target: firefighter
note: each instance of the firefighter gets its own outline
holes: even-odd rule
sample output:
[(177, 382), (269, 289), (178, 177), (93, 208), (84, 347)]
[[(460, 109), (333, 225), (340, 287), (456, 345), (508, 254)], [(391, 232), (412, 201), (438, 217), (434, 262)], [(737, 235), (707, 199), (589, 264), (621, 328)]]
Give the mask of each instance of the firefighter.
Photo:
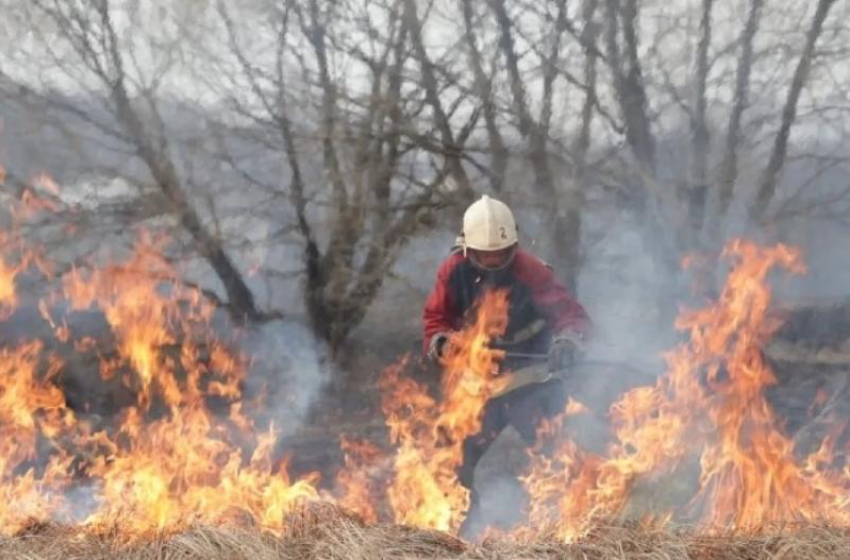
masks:
[[(462, 233), (450, 255), (439, 268), (435, 284), (425, 304), (423, 314), (423, 353), (438, 362), (447, 348), (452, 332), (463, 328), (472, 313), (477, 300), (484, 290), (498, 288), (508, 289), (508, 322), (504, 335), (490, 344), (506, 351), (506, 358), (500, 363), (500, 371), (517, 371), (509, 387), (486, 403), (480, 431), (463, 441), (463, 461), (458, 472), (459, 482), (471, 491), (471, 503), (461, 528), (461, 536), (472, 539), (482, 528), (480, 497), (474, 488), (473, 475), (476, 465), (501, 432), (509, 425), (514, 426), (528, 446), (534, 444), (541, 421), (561, 413), (567, 401), (561, 374), (570, 369), (578, 358), (589, 334), (591, 323), (585, 310), (556, 278), (549, 266), (536, 257), (518, 247), (517, 227), (512, 212), (506, 204), (485, 195), (469, 206), (464, 215)], [(535, 358), (529, 356), (544, 356), (542, 367), (529, 367)]]

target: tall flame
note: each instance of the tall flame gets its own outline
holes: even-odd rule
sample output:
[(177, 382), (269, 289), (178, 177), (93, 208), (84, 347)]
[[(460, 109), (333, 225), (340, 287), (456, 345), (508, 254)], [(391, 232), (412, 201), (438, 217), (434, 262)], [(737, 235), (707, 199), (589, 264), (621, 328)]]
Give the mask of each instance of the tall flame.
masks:
[(538, 457), (525, 481), (535, 504), (557, 503), (557, 508), (535, 508), (531, 513), (538, 523), (555, 520), (561, 538), (572, 539), (583, 534), (597, 522), (621, 513), (629, 499), (632, 486), (638, 477), (670, 473), (686, 457), (699, 453), (701, 469), (700, 488), (690, 506), (702, 512), (702, 525), (708, 529), (755, 529), (778, 523), (819, 520), (846, 525), (850, 520), (846, 497), (850, 481), (844, 473), (816, 470), (831, 461), (831, 450), (828, 444), (803, 462), (795, 458), (793, 441), (779, 430), (780, 423), (764, 395), (764, 389), (776, 381), (760, 351), (780, 324), (768, 314), (771, 294), (766, 277), (773, 268), (782, 267), (796, 274), (804, 271), (798, 251), (782, 245), (766, 249), (741, 239), (728, 244), (723, 254), (735, 263), (717, 303), (702, 309), (683, 312), (676, 325), (689, 333), (689, 341), (665, 355), (669, 371), (652, 387), (639, 387), (624, 394), (610, 410), (616, 440), (607, 459), (583, 452), (568, 440), (553, 457)]
[(458, 527), (469, 500), (468, 491), (458, 484), (457, 471), (462, 461), (462, 446), (464, 439), (479, 431), (484, 404), (507, 383), (498, 376), (498, 362), (504, 353), (488, 348), (489, 341), (504, 332), (507, 322), (507, 293), (503, 289), (485, 292), (478, 307), (475, 323), (450, 338), (443, 364), (443, 374), (440, 385), (442, 399), (430, 397), (426, 386), (403, 376), (404, 365), (388, 368), (381, 380), (382, 402), (392, 442), (398, 446), (394, 461), (394, 479), (388, 491), (390, 503), (397, 522), (420, 527), (448, 530)]
[[(334, 493), (320, 491), (316, 473), (293, 479), (277, 447), (279, 427), (255, 424), (250, 408), (263, 405), (262, 397), (247, 401), (241, 392), (249, 373), (249, 356), (242, 355), (211, 326), (215, 309), (196, 289), (186, 286), (165, 255), (164, 241), (142, 233), (129, 257), (102, 267), (91, 262), (54, 278), (52, 266), (22, 236), (17, 227), (32, 217), (55, 209), (57, 203), (27, 191), (8, 231), (0, 231), (0, 320), (9, 320), (29, 295), (17, 288), (22, 279), (39, 272), (62, 286), (36, 303), (57, 341), (3, 340), (0, 344), (0, 500), (0, 533), (13, 533), (32, 519), (74, 522), (93, 532), (119, 525), (121, 534), (133, 537), (180, 529), (192, 523), (250, 522), (267, 529), (282, 530), (295, 503), (322, 498), (357, 512), (368, 522), (392, 521), (430, 529), (456, 530), (470, 498), (458, 479), (464, 440), (479, 431), (485, 404), (510, 382), (498, 372), (502, 353), (487, 344), (506, 330), (509, 293), (497, 289), (484, 293), (469, 326), (450, 338), (438, 383), (424, 383), (406, 375), (407, 359), (385, 370), (378, 385), (391, 449), (351, 437), (341, 439), (345, 458)], [(613, 442), (605, 454), (593, 454), (564, 436), (565, 418), (588, 411), (584, 405), (570, 400), (562, 417), (546, 423), (523, 481), (532, 498), (528, 512), (529, 524), (516, 535), (536, 535), (553, 527), (560, 539), (572, 540), (625, 511), (637, 480), (666, 475), (698, 458), (700, 480), (685, 508), (660, 514), (661, 521), (678, 514), (694, 516), (705, 530), (755, 530), (768, 525), (800, 521), (850, 525), (850, 469), (833, 466), (833, 454), (845, 426), (839, 423), (814, 452), (801, 458), (764, 394), (776, 381), (761, 351), (780, 324), (770, 313), (769, 273), (776, 268), (803, 273), (799, 252), (785, 246), (765, 247), (737, 239), (723, 253), (733, 264), (717, 303), (681, 314), (675, 326), (687, 334), (687, 341), (664, 355), (668, 371), (653, 385), (627, 391), (609, 409)], [(69, 349), (99, 365), (84, 382), (118, 388), (130, 397), (113, 416), (100, 417), (66, 396), (70, 368), (53, 348)], [(60, 305), (76, 312), (87, 310), (102, 314), (112, 338), (74, 331)], [(37, 179), (41, 188), (58, 193), (55, 183), (45, 176)]]
[[(244, 412), (240, 389), (247, 372), (247, 359), (232, 352), (209, 325), (215, 309), (194, 290), (183, 286), (164, 256), (160, 243), (142, 234), (130, 258), (104, 267), (75, 268), (62, 277), (62, 292), (40, 302), (38, 308), (62, 342), (74, 336), (64, 321), (55, 321), (51, 315), (58, 299), (70, 301), (72, 310), (99, 309), (103, 314), (117, 343), (114, 350), (84, 335), (73, 342), (79, 352), (100, 357), (100, 375), (103, 383), (118, 381), (135, 397), (114, 419), (100, 419), (96, 426), (81, 420), (67, 407), (61, 379), (65, 364), (46, 352), (41, 342), (25, 342), (13, 348), (0, 348), (0, 496), (13, 506), (0, 512), (0, 530), (12, 532), (29, 518), (80, 521), (94, 528), (118, 523), (125, 535), (142, 535), (150, 531), (173, 530), (195, 522), (219, 523), (247, 514), (256, 524), (269, 528), (282, 528), (286, 514), (297, 501), (317, 498), (314, 475), (293, 482), (275, 451), (277, 433), (273, 426), (262, 432)], [(33, 261), (25, 256), (14, 265), (0, 258), (0, 304), (9, 317), (17, 304), (15, 279)], [(73, 510), (65, 497), (71, 493), (90, 495), (88, 507)]]

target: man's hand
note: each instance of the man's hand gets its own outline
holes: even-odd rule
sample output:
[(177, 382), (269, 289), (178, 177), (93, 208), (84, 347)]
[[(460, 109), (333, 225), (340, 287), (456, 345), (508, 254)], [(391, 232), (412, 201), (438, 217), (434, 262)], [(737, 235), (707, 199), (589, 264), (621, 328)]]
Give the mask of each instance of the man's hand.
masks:
[(442, 356), (451, 333), (443, 332), (438, 332), (431, 337), (429, 345), (428, 357), (434, 360), (439, 360)]
[(555, 334), (551, 342), (548, 357), (548, 369), (553, 372), (568, 369), (574, 366), (583, 353), (583, 345), (580, 336), (576, 334), (568, 332)]

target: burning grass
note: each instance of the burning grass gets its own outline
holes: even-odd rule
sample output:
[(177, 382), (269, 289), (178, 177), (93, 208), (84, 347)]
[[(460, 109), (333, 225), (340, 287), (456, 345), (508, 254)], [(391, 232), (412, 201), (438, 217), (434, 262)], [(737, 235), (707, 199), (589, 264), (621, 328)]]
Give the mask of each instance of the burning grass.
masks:
[(446, 533), (394, 525), (367, 524), (331, 505), (315, 504), (292, 513), (285, 531), (278, 535), (242, 527), (193, 526), (178, 534), (151, 536), (143, 541), (126, 542), (114, 531), (96, 534), (58, 525), (35, 524), (10, 537), (0, 537), (0, 559), (63, 560), (81, 558), (89, 560), (157, 560), (162, 559), (203, 560), (265, 560), (427, 558), (482, 560), (516, 559), (609, 560), (613, 559), (704, 560), (805, 560), (850, 558), (850, 529), (811, 526), (749, 533), (729, 533), (707, 536), (684, 529), (654, 527), (638, 524), (598, 527), (575, 543), (564, 543), (542, 534), (529, 541), (519, 541), (504, 537), (492, 537), (479, 544), (467, 544)]
[[(509, 310), (505, 293), (494, 291), (483, 296), (474, 321), (451, 339), (438, 394), (406, 375), (404, 363), (386, 369), (378, 386), (389, 445), (344, 437), (345, 460), (336, 480), (322, 479), (319, 472), (293, 476), (278, 449), (280, 427), (262, 419), (272, 405), (264, 392), (245, 393), (253, 359), (212, 326), (216, 309), (194, 289), (182, 284), (155, 237), (141, 236), (131, 256), (105, 264), (91, 263), (56, 276), (14, 230), (0, 237), (0, 327), (20, 307), (17, 279), (35, 266), (53, 287), (37, 306), (56, 343), (27, 337), (0, 346), (0, 558), (211, 558), (709, 558), (850, 558), (850, 469), (843, 460), (842, 423), (806, 455), (801, 455), (764, 393), (777, 382), (761, 351), (780, 324), (770, 312), (769, 271), (803, 272), (799, 253), (785, 246), (761, 247), (741, 239), (728, 245), (725, 255), (733, 264), (718, 301), (682, 314), (676, 324), (688, 339), (665, 355), (668, 370), (653, 383), (622, 394), (608, 412), (612, 438), (606, 451), (595, 453), (578, 445), (556, 419), (541, 435), (551, 450), (530, 449), (530, 468), (521, 479), (530, 501), (525, 524), (509, 535), (493, 535), (476, 545), (454, 538), (470, 496), (457, 479), (464, 439), (479, 430), (482, 408), (505, 381), (499, 370), (500, 355), (488, 342), (504, 330)], [(118, 384), (130, 398), (107, 415), (70, 400), (63, 381), (69, 355), (93, 357), (98, 367), (83, 371), (90, 385)], [(662, 479), (669, 484), (678, 467), (698, 464), (698, 485), (667, 511), (654, 502), (631, 511), (641, 481)], [(112, 336), (96, 341), (67, 321), (70, 313), (99, 313)], [(610, 522), (649, 512), (657, 514), (654, 522)], [(572, 401), (561, 420), (587, 410)], [(696, 526), (679, 530), (673, 522), (692, 519)], [(57, 344), (73, 351), (55, 352)]]

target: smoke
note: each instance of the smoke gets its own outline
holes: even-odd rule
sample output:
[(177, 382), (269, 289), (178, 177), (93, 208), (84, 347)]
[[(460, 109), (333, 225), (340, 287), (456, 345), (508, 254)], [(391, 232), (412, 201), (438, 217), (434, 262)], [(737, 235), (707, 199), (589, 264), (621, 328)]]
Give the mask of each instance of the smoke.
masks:
[[(606, 415), (612, 401), (630, 387), (649, 384), (666, 369), (660, 355), (675, 345), (679, 337), (663, 309), (676, 306), (687, 289), (688, 277), (660, 269), (652, 258), (652, 244), (676, 245), (668, 239), (651, 239), (630, 210), (606, 204), (589, 206), (582, 216), (585, 260), (578, 282), (577, 297), (590, 313), (596, 328), (584, 363), (569, 380), (570, 395), (590, 408), (591, 412), (568, 420), (566, 431), (587, 449), (602, 452), (609, 440)], [(237, 347), (251, 361), (244, 388), (247, 413), (261, 426), (274, 425), (284, 436), (294, 434), (309, 421), (311, 410), (335, 373), (325, 346), (296, 318), (255, 325), (237, 337)], [(392, 339), (416, 338), (421, 305), (440, 259), (446, 254), (456, 227), (412, 242), (369, 319), (360, 341), (372, 350)], [(850, 281), (845, 230), (840, 226), (804, 219), (805, 224), (775, 233), (786, 241), (806, 246), (811, 270), (808, 278), (783, 291), (786, 296), (845, 298)], [(524, 455), (515, 433), (509, 428), (482, 464), (480, 482), (486, 508), (498, 523), (505, 522), (523, 508), (522, 496), (510, 472), (521, 471)], [(269, 234), (270, 225), (255, 218), (263, 197), (246, 197), (244, 188), (227, 193), (235, 203), (216, 201), (224, 216), (241, 202), (250, 208), (246, 218), (224, 217), (224, 231), (243, 233), (249, 248), (241, 255), (243, 271), (260, 261), (272, 268), (297, 260), (297, 250), (279, 259), (268, 256), (283, 249), (258, 243)], [(95, 404), (90, 414), (116, 404), (95, 371), (96, 363), (71, 363), (68, 383), (77, 383), (68, 396)], [(20, 134), (15, 129), (9, 136), (23, 139), (40, 149), (22, 145), (6, 161), (23, 162), (46, 146), (63, 153), (63, 158), (48, 158), (54, 166), (72, 169), (82, 165), (76, 154), (65, 153), (65, 140), (41, 137), (45, 132)], [(659, 160), (666, 189), (687, 175), (684, 135), (681, 130), (672, 139), (659, 138), (659, 152), (670, 152)], [(11, 322), (4, 324), (4, 338), (37, 337), (48, 330), (30, 302)], [(54, 314), (67, 319), (72, 332), (108, 336), (108, 326), (98, 312), (67, 314), (59, 307)], [(289, 302), (298, 302), (295, 282), (281, 282), (264, 294), (264, 281), (248, 280), (260, 300), (262, 295), (292, 316)], [(749, 200), (734, 199), (728, 220), (730, 232), (753, 231), (746, 210)], [(742, 166), (753, 169), (740, 175), (739, 189), (751, 194), (755, 166), (742, 160)], [(206, 186), (208, 177), (221, 172), (218, 166), (197, 164), (205, 173), (197, 183)], [(92, 192), (68, 199), (91, 211)], [(547, 226), (521, 220), (521, 229), (533, 232)], [(801, 185), (807, 173), (798, 172), (788, 183)], [(659, 296), (659, 287), (673, 285), (677, 291)], [(830, 175), (831, 184), (846, 182), (846, 175)], [(201, 285), (217, 285), (209, 276), (199, 275)], [(108, 198), (109, 188), (104, 188), (93, 198)], [(24, 131), (28, 115), (14, 126)], [(225, 325), (220, 330), (225, 339), (231, 332)], [(264, 393), (264, 407), (253, 398)], [(93, 242), (78, 238), (68, 245)], [(110, 177), (105, 187), (115, 186)]]
[(241, 348), (251, 359), (245, 390), (248, 395), (266, 392), (265, 407), (254, 412), (254, 417), (262, 426), (271, 423), (285, 435), (290, 435), (305, 425), (312, 407), (323, 388), (331, 379), (332, 373), (327, 346), (316, 339), (310, 330), (299, 322), (287, 320), (276, 320), (249, 329)]

